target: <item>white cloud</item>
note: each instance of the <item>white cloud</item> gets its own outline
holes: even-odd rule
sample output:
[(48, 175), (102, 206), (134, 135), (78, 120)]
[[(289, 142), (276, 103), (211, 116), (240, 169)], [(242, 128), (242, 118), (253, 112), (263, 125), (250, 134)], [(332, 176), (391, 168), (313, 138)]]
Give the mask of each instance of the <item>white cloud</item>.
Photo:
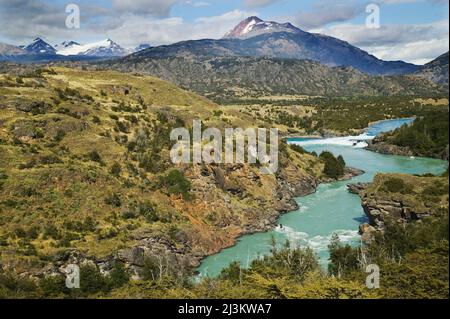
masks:
[(406, 44), (403, 46), (375, 47), (369, 48), (372, 54), (384, 60), (401, 60), (420, 65), (428, 63), (449, 50), (448, 40), (446, 44), (440, 40), (433, 39), (429, 40), (418, 41)]
[(365, 5), (359, 4), (352, 2), (343, 4), (338, 2), (333, 3), (322, 1), (315, 5), (312, 11), (304, 11), (300, 12), (294, 17), (294, 21), (303, 29), (308, 30), (315, 28), (321, 27), (328, 24), (336, 22), (344, 22), (349, 20), (364, 12), (365, 8)]
[(169, 15), (171, 8), (180, 0), (111, 0), (113, 8), (116, 12), (125, 13), (131, 13), (139, 15), (150, 15), (158, 17), (165, 17)]
[(445, 52), (449, 50), (449, 20), (442, 20), (428, 24), (402, 25), (385, 25), (378, 29), (368, 29), (364, 25), (346, 24), (341, 24), (314, 30), (313, 31), (329, 35), (346, 41), (365, 50), (381, 59), (388, 60), (403, 60), (408, 62), (421, 64), (430, 61)]
[[(242, 20), (254, 13), (235, 10), (219, 16), (205, 17), (199, 18), (192, 22), (186, 22), (180, 17), (150, 20), (146, 18), (137, 16), (128, 19), (119, 27), (109, 32), (108, 36), (125, 46), (129, 47), (133, 47), (141, 43), (149, 43), (152, 45), (162, 45), (187, 40), (192, 40), (208, 38), (220, 38)], [(133, 33), (133, 37), (129, 36)]]

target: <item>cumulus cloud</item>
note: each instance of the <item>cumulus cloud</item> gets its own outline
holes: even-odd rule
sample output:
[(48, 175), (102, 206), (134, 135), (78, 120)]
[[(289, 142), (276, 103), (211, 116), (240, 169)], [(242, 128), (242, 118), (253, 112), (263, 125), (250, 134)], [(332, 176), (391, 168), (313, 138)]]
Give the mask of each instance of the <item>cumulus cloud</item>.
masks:
[(65, 24), (67, 16), (65, 10), (65, 6), (54, 3), (50, 3), (40, 0), (0, 0), (0, 24), (1, 36), (7, 39), (7, 41), (13, 44), (22, 44), (37, 36), (41, 36), (51, 42), (56, 39), (75, 39), (94, 36), (98, 33), (105, 32), (112, 28), (116, 28), (121, 22), (121, 18), (111, 19), (108, 16), (110, 12), (108, 9), (87, 3), (80, 3), (82, 19), (82, 29), (68, 29)]
[(293, 20), (297, 25), (306, 30), (322, 27), (332, 23), (346, 22), (362, 14), (365, 14), (366, 7), (370, 4), (377, 4), (381, 6), (384, 6), (422, 2), (426, 1), (436, 5), (441, 5), (448, 4), (449, 0), (345, 0), (347, 1), (339, 0), (320, 0), (314, 4), (311, 10), (306, 11), (302, 11), (293, 17)]
[[(137, 16), (124, 22), (121, 26), (109, 32), (109, 36), (126, 46), (132, 47), (139, 43), (149, 43), (153, 45), (162, 45), (190, 39), (216, 38), (220, 38), (227, 32), (243, 19), (253, 14), (252, 12), (247, 12), (239, 10), (236, 10), (217, 16), (199, 18), (191, 22), (186, 22), (181, 18), (177, 17), (162, 19), (155, 19), (151, 20)], [(128, 36), (133, 33), (133, 37)]]
[(184, 40), (206, 38), (220, 38), (244, 18), (255, 13), (238, 10), (230, 11), (218, 16), (199, 18), (193, 21), (186, 21), (180, 17), (170, 17), (170, 10), (176, 3), (193, 7), (204, 7), (210, 5), (208, 1), (181, 0), (111, 0), (111, 8), (96, 6), (87, 1), (80, 1), (81, 17), (81, 29), (67, 29), (65, 25), (66, 15), (64, 6), (57, 3), (41, 0), (0, 0), (0, 41), (18, 45), (27, 43), (36, 36), (40, 36), (53, 45), (61, 40), (92, 41), (109, 37), (124, 46), (133, 47), (141, 43), (149, 43), (153, 45), (166, 44)]
[(323, 1), (316, 4), (312, 11), (304, 11), (297, 14), (294, 19), (298, 26), (306, 30), (320, 27), (335, 22), (344, 22), (349, 20), (364, 12), (365, 8), (365, 5), (360, 3), (356, 3), (352, 1), (345, 3)]
[(131, 13), (139, 15), (150, 15), (158, 17), (167, 17), (169, 14), (172, 7), (180, 0), (112, 0), (112, 5), (114, 10), (119, 13)]
[(373, 54), (379, 58), (386, 60), (402, 60), (418, 64), (423, 64), (435, 58), (441, 54), (449, 50), (449, 20), (442, 20), (432, 23), (426, 24), (404, 25), (383, 25), (378, 29), (367, 29), (365, 25), (345, 24), (341, 24), (314, 30), (312, 31), (325, 34), (342, 39)]

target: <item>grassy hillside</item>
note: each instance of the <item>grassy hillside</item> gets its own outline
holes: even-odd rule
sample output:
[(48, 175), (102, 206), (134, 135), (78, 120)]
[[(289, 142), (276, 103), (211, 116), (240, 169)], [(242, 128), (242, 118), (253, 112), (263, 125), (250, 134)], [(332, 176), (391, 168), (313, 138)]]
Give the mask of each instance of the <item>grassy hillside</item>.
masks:
[(426, 79), (413, 76), (371, 76), (351, 68), (331, 68), (314, 61), (300, 60), (235, 57), (223, 57), (213, 58), (189, 57), (151, 58), (136, 56), (131, 56), (120, 60), (101, 62), (97, 64), (100, 68), (114, 69), (129, 72), (137, 72), (156, 76), (208, 97), (219, 103), (244, 96), (251, 97), (258, 97), (266, 95), (296, 95), (300, 94), (318, 96), (346, 96), (427, 95), (446, 93), (446, 89)]
[(429, 79), (433, 82), (443, 84), (448, 86), (449, 82), (449, 51), (440, 56), (434, 60), (424, 65), (417, 73), (418, 76)]
[[(297, 208), (292, 196), (313, 191), (322, 174), (324, 163), (316, 157), (295, 152), (282, 143), (279, 172), (275, 175), (261, 176), (258, 165), (194, 165), (174, 166), (169, 160), (169, 151), (172, 145), (169, 136), (172, 127), (190, 127), (194, 118), (202, 119), (205, 126), (230, 127), (229, 118), (218, 113), (219, 106), (204, 98), (182, 90), (171, 84), (151, 77), (127, 75), (109, 71), (100, 72), (61, 68), (51, 68), (22, 72), (20, 76), (0, 74), (0, 250), (3, 269), (40, 276), (57, 273), (60, 266), (73, 259), (93, 261), (107, 272), (118, 261), (124, 262), (132, 274), (142, 271), (144, 259), (156, 256), (172, 264), (174, 273), (189, 272), (203, 257), (233, 244), (238, 236), (248, 232), (265, 230), (271, 227), (280, 213)], [(245, 127), (255, 125), (249, 116), (240, 116), (238, 123)]]
[[(276, 175), (261, 175), (258, 165), (173, 165), (169, 159), (169, 133), (173, 127), (190, 127), (193, 119), (201, 119), (206, 127), (255, 126), (273, 126), (270, 117), (283, 111), (279, 108), (285, 104), (289, 107), (285, 111), (300, 117), (339, 115), (339, 107), (331, 108), (334, 113), (322, 113), (322, 106), (335, 103), (323, 98), (309, 100), (298, 95), (290, 101), (283, 96), (270, 98), (273, 110), (259, 116), (235, 106), (221, 106), (156, 78), (108, 71), (90, 71), (81, 69), (20, 67), (17, 72), (8, 67), (9, 72), (0, 75), (0, 297), (52, 297), (193, 298), (366, 298), (389, 297), (448, 297), (448, 238), (442, 230), (448, 221), (448, 180), (440, 177), (381, 176), (367, 190), (367, 198), (401, 199), (409, 210), (410, 221), (400, 227), (385, 220), (384, 236), (378, 235), (365, 253), (385, 268), (382, 284), (386, 289), (373, 292), (364, 288), (364, 265), (359, 262), (359, 251), (333, 241), (330, 273), (324, 275), (311, 251), (307, 249), (288, 250), (277, 244), (270, 256), (255, 262), (245, 271), (235, 264), (225, 270), (220, 278), (195, 284), (187, 279), (202, 258), (234, 244), (238, 235), (271, 229), (280, 214), (298, 208), (293, 198), (313, 192), (320, 181), (329, 180), (325, 173), (341, 175), (342, 171), (330, 170), (329, 163), (342, 160), (314, 156), (301, 149), (280, 144), (280, 168)], [(406, 110), (394, 110), (395, 100), (380, 100), (362, 106), (354, 99), (340, 99), (350, 114), (352, 106), (371, 109), (378, 116), (390, 116), (432, 108), (443, 108), (444, 100), (408, 100)], [(80, 263), (83, 289), (74, 291), (65, 290), (62, 268), (70, 262)], [(291, 117), (283, 115), (276, 125), (287, 130), (293, 127), (304, 129), (309, 127), (290, 123)], [(393, 255), (384, 256), (386, 246)], [(369, 118), (361, 117), (361, 124)], [(382, 104), (382, 112), (376, 110)]]
[[(290, 243), (273, 243), (270, 255), (252, 262), (248, 269), (242, 268), (237, 262), (224, 269), (218, 278), (210, 279), (194, 282), (174, 276), (164, 269), (161, 274), (156, 263), (146, 262), (144, 269), (144, 279), (139, 281), (131, 280), (123, 268), (117, 267), (106, 277), (101, 276), (95, 268), (83, 266), (81, 274), (84, 285), (79, 291), (62, 289), (58, 277), (33, 282), (18, 278), (8, 274), (0, 274), (0, 284), (7, 283), (0, 291), (0, 295), (22, 297), (91, 297), (114, 298), (183, 298), (194, 299), (198, 298), (315, 299), (409, 298), (448, 298), (448, 178), (435, 176), (412, 176), (400, 174), (383, 174), (377, 176), (361, 195), (363, 200), (380, 200), (380, 208), (388, 206), (390, 201), (405, 203), (410, 210), (417, 212), (426, 210), (428, 214), (420, 214), (420, 220), (399, 219), (396, 215), (385, 214), (383, 230), (377, 229), (372, 234), (373, 240), (361, 248), (354, 248), (340, 243), (337, 237), (333, 237), (329, 246), (330, 254), (330, 264), (328, 272), (324, 272), (319, 266), (313, 251), (308, 248), (293, 248)], [(376, 264), (381, 268), (380, 289), (369, 290), (365, 285), (367, 264)]]

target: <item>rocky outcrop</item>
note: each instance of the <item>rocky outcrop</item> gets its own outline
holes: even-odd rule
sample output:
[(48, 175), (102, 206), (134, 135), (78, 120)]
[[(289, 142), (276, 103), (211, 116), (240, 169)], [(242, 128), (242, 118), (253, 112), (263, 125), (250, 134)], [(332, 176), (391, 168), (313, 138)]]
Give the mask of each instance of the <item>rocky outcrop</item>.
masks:
[(397, 223), (407, 227), (409, 223), (421, 222), (421, 220), (442, 214), (442, 212), (448, 210), (448, 181), (446, 177), (419, 176), (402, 174), (392, 174), (377, 174), (372, 183), (364, 183), (350, 184), (347, 186), (349, 191), (359, 195), (361, 199), (363, 209), (369, 220), (369, 224), (364, 224), (360, 226), (360, 233), (364, 242), (370, 243), (377, 231), (383, 233), (387, 224)]
[(358, 195), (362, 193), (367, 187), (370, 184), (366, 183), (357, 183), (353, 184), (348, 184), (347, 187), (350, 193), (356, 194)]
[(377, 232), (377, 229), (367, 223), (363, 223), (365, 224), (360, 225), (359, 229), (359, 233), (361, 236), (362, 243), (369, 244), (373, 241), (375, 233)]
[[(348, 185), (349, 191), (358, 194), (361, 198), (364, 211), (370, 221), (370, 225), (380, 230), (383, 230), (385, 224), (388, 220), (406, 224), (439, 214), (440, 211), (448, 206), (448, 194), (445, 190), (448, 186), (446, 177), (427, 177), (399, 174), (378, 174), (372, 183), (366, 184), (352, 184)], [(405, 185), (403, 189), (395, 188), (391, 190), (388, 188), (395, 181), (401, 185)]]
[(379, 228), (383, 228), (384, 223), (387, 218), (392, 218), (397, 220), (409, 218), (412, 219), (413, 216), (407, 216), (405, 206), (400, 202), (393, 201), (387, 200), (383, 200), (376, 198), (363, 198), (362, 206), (365, 212), (369, 219), (371, 224), (376, 226)]
[(373, 140), (368, 142), (368, 144), (367, 149), (381, 154), (391, 155), (408, 156), (414, 156), (414, 153), (408, 148), (410, 147), (403, 147), (392, 144), (385, 142), (378, 138), (376, 138)]

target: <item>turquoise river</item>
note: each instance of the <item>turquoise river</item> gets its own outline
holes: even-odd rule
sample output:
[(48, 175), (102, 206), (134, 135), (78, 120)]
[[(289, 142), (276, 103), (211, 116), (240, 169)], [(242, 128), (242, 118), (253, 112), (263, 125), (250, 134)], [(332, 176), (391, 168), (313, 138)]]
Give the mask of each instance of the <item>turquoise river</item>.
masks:
[(269, 232), (247, 235), (238, 239), (236, 245), (204, 259), (198, 270), (199, 276), (215, 277), (233, 261), (238, 261), (242, 266), (247, 267), (253, 259), (269, 253), (271, 248), (271, 239), (275, 238), (278, 243), (284, 243), (288, 238), (293, 245), (308, 246), (314, 249), (321, 264), (325, 267), (328, 262), (328, 245), (331, 237), (334, 233), (338, 234), (342, 242), (358, 246), (360, 239), (358, 233), (359, 225), (367, 221), (363, 211), (359, 196), (348, 193), (346, 185), (351, 183), (372, 181), (377, 172), (390, 172), (420, 174), (428, 173), (441, 174), (447, 169), (448, 163), (440, 160), (425, 158), (413, 158), (379, 154), (363, 149), (366, 145), (364, 141), (382, 132), (390, 131), (404, 124), (411, 123), (413, 119), (400, 119), (378, 122), (370, 126), (363, 135), (356, 137), (345, 137), (321, 139), (292, 139), (288, 142), (302, 145), (307, 151), (314, 151), (319, 154), (324, 150), (330, 151), (336, 155), (342, 155), (349, 166), (364, 170), (365, 174), (357, 177), (350, 181), (343, 181), (320, 185), (314, 194), (296, 199), (300, 207), (298, 211), (288, 213), (280, 217), (279, 222), (284, 227), (278, 227)]

